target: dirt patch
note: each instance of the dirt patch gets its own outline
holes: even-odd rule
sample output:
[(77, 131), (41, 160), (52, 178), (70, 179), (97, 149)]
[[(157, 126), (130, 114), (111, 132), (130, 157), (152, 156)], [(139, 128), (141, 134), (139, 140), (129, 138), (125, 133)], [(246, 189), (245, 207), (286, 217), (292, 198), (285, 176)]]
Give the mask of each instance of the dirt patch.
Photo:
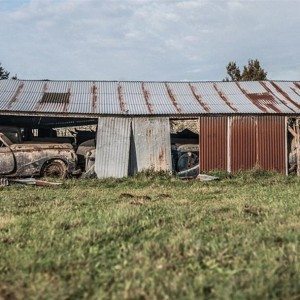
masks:
[(122, 193), (119, 195), (119, 199), (131, 199), (135, 197), (135, 196), (129, 193)]
[(264, 213), (262, 208), (257, 206), (254, 206), (246, 204), (244, 207), (243, 212), (248, 215), (256, 217), (262, 216)]
[(172, 198), (171, 195), (163, 193), (160, 194), (159, 193), (157, 197), (160, 199), (163, 199)]

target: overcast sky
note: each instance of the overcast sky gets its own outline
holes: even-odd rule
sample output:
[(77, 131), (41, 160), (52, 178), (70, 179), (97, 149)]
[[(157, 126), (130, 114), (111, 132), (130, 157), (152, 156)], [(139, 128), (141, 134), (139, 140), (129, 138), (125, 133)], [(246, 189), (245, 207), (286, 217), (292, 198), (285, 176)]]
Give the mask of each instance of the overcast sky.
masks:
[(270, 79), (300, 80), (300, 0), (262, 1), (247, 1), (177, 0), (0, 0), (0, 62), (12, 75), (17, 74), (19, 78), (28, 79), (135, 80), (222, 80), (225, 76), (225, 66), (231, 60), (236, 60), (240, 64), (245, 64), (249, 58), (258, 58), (267, 71)]

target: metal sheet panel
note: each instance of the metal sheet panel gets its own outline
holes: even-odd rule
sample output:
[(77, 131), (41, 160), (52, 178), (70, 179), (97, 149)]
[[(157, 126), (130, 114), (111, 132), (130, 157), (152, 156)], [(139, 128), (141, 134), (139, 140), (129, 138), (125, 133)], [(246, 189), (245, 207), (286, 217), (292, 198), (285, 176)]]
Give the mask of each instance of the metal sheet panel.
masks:
[(97, 139), (96, 153), (95, 170), (98, 178), (107, 178), (109, 177), (120, 178), (124, 177), (128, 175), (129, 157), (130, 142), (131, 122), (130, 118), (107, 117), (103, 118), (99, 118), (98, 122)]
[(242, 170), (246, 170), (251, 169), (255, 167), (257, 162), (257, 121), (256, 117), (231, 117), (231, 124), (230, 141), (230, 168), (231, 172), (236, 172)]
[(134, 148), (131, 146), (131, 154), (136, 155), (136, 159), (131, 159), (131, 162), (137, 165), (131, 167), (134, 173), (149, 169), (156, 171), (171, 171), (172, 169), (171, 153), (170, 130), (170, 125), (169, 118), (155, 118), (134, 118), (132, 121), (133, 136)]
[(258, 135), (258, 164), (261, 168), (265, 170), (276, 171), (280, 172), (284, 174), (286, 173), (287, 156), (286, 141), (287, 134), (286, 130), (285, 117), (275, 116), (265, 116), (263, 117), (258, 117), (257, 125)]
[(226, 171), (227, 167), (227, 117), (200, 117), (200, 132), (199, 136), (200, 172), (207, 172), (213, 170), (222, 170)]
[(251, 82), (236, 82), (236, 84), (240, 89), (243, 94), (252, 102), (254, 106), (258, 107), (263, 113), (294, 113), (294, 111), (271, 92), (267, 86), (267, 81), (255, 81)]
[[(93, 117), (107, 115), (115, 115), (138, 116), (153, 115), (184, 116), (210, 114), (300, 114), (300, 82), (267, 81), (247, 82), (146, 82), (135, 81), (131, 82), (123, 81), (82, 81), (0, 80), (0, 113), (31, 114), (73, 116)], [(68, 103), (49, 103), (40, 101), (45, 93), (66, 93), (70, 95)]]

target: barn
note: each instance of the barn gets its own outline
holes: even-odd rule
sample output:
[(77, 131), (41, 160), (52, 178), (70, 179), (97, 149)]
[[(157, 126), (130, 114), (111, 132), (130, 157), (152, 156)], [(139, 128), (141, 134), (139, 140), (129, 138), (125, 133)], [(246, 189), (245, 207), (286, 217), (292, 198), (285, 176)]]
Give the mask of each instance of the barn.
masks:
[(288, 174), (290, 167), (289, 155), (295, 152), (300, 160), (299, 150), (300, 81), (206, 82), (104, 81), (60, 81), (38, 80), (0, 80), (0, 125), (24, 127), (37, 130), (75, 126), (97, 125), (95, 168), (98, 178), (113, 177), (119, 178), (131, 175), (143, 170), (172, 171), (170, 120), (193, 120), (198, 127), (199, 163), (200, 172), (204, 173), (214, 170), (221, 170), (233, 173), (258, 167), (262, 169)]

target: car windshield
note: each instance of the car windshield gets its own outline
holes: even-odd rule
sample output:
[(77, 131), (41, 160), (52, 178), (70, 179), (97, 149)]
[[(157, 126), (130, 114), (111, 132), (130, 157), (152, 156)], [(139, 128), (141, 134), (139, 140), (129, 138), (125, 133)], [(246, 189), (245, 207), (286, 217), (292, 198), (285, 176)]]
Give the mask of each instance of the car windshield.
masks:
[(15, 143), (20, 143), (19, 136), (18, 132), (6, 132), (5, 135), (12, 143), (17, 144)]

